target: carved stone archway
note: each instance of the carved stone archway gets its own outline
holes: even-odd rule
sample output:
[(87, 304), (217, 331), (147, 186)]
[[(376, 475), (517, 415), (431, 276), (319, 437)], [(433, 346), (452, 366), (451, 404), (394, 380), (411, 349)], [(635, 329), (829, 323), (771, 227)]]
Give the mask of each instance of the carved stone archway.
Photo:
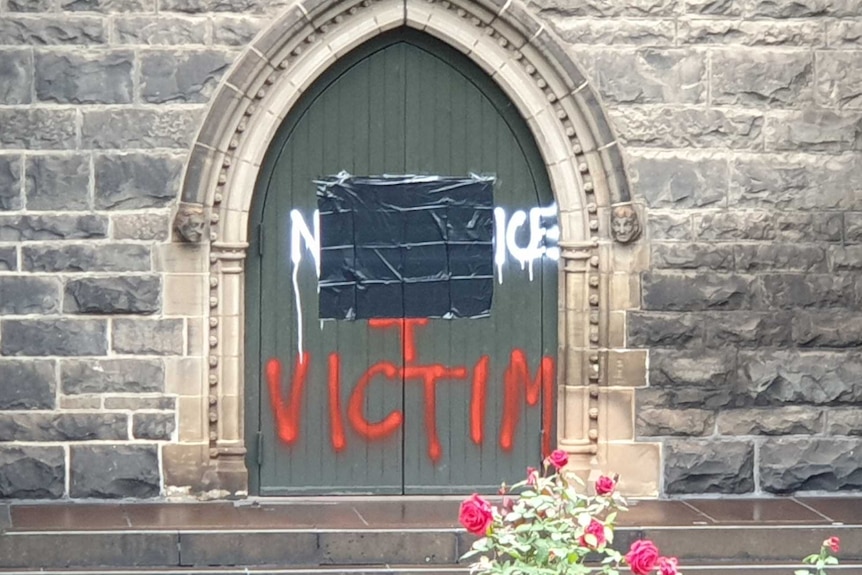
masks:
[[(207, 223), (203, 249), (188, 248), (188, 259), (199, 258), (209, 291), (199, 311), (205, 327), (201, 402), (207, 429), (202, 441), (181, 443), (164, 450), (166, 486), (241, 495), (247, 487), (243, 430), (244, 266), (249, 213), (260, 167), (274, 134), (302, 93), (338, 58), (378, 34), (404, 25), (427, 32), (466, 54), (497, 82), (526, 120), (542, 154), (560, 212), (562, 248), (559, 309), (558, 446), (570, 453), (573, 467), (585, 476), (601, 468), (623, 471), (629, 494), (657, 495), (660, 451), (657, 445), (633, 442), (634, 387), (645, 385), (646, 352), (625, 350), (624, 312), (637, 307), (637, 275), (642, 250), (637, 244), (637, 210), (631, 204), (621, 153), (595, 94), (560, 42), (517, 0), (305, 0), (293, 6), (254, 40), (218, 88), (187, 165), (175, 228), (180, 239), (193, 240), (200, 217)], [(192, 401), (180, 404), (181, 411), (197, 409)]]

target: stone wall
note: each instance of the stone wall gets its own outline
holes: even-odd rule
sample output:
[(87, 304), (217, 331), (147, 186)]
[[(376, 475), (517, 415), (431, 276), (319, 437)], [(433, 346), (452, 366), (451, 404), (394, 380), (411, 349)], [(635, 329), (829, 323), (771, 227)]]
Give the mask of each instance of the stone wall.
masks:
[[(627, 313), (627, 344), (650, 349), (649, 388), (638, 390), (637, 433), (643, 440), (663, 442), (665, 494), (860, 489), (862, 414), (852, 406), (862, 395), (862, 316), (855, 312), (862, 301), (862, 163), (857, 162), (862, 114), (862, 0), (544, 0), (531, 6), (568, 44), (603, 101), (624, 148), (633, 192), (649, 225), (637, 248), (645, 270), (640, 281), (641, 309)], [(0, 0), (0, 442), (0, 498), (159, 496), (166, 493), (163, 461), (175, 445), (205, 444), (208, 425), (201, 370), (208, 345), (202, 318), (189, 314), (188, 300), (201, 297), (203, 270), (171, 241), (170, 223), (189, 150), (217, 84), (256, 33), (291, 3), (287, 0)]]
[(546, 0), (533, 5), (572, 46), (601, 95), (627, 155), (633, 193), (648, 211), (645, 247), (649, 270), (641, 276), (641, 310), (627, 314), (627, 344), (649, 349), (649, 388), (637, 392), (637, 433), (641, 439), (662, 440), (665, 494), (824, 491), (862, 488), (862, 414), (857, 407), (862, 396), (862, 283), (862, 138), (862, 2), (855, 0), (642, 0), (627, 2), (592, 0)]

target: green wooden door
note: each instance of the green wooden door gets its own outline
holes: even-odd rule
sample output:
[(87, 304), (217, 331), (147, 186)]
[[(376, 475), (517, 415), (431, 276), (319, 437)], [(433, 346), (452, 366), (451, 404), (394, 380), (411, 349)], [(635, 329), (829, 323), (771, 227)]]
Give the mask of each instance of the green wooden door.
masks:
[[(557, 270), (554, 254), (555, 209), (543, 163), (525, 123), (500, 89), (465, 56), (423, 34), (402, 30), (377, 39), (345, 57), (314, 84), (281, 127), (266, 160), (256, 194), (248, 266), (246, 415), (251, 489), (263, 495), (315, 493), (453, 493), (496, 490), (501, 480), (518, 481), (527, 465), (537, 466), (553, 435), (553, 399), (556, 353)], [(447, 319), (395, 318), (320, 320), (318, 281), (320, 231), (315, 181), (342, 172), (360, 176), (417, 174), (466, 177), (473, 173), (494, 178), (493, 302), (488, 317)]]

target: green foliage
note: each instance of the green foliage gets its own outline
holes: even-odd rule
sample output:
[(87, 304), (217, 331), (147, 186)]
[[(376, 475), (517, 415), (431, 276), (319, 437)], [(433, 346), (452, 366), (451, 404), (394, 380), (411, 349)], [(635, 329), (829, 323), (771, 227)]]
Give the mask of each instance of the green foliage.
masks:
[[(547, 477), (542, 477), (537, 474), (508, 488), (503, 485), (503, 503), (492, 508), (493, 520), (485, 536), (475, 541), (471, 549), (462, 559), (474, 558), (471, 568), (472, 573), (492, 575), (584, 575), (598, 572), (610, 575), (618, 575), (623, 556), (608, 546), (613, 542), (614, 526), (618, 511), (626, 509), (624, 500), (614, 492), (605, 496), (586, 496), (583, 482), (573, 474), (554, 473)], [(588, 554), (599, 566), (592, 568), (585, 566), (584, 562)], [(587, 531), (595, 521), (602, 524)]]

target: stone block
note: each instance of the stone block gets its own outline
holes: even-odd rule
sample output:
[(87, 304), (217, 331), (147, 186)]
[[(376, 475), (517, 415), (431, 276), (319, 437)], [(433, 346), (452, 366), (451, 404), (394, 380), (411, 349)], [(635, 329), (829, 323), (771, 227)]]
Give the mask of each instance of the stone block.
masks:
[(655, 240), (691, 240), (694, 238), (692, 230), (691, 218), (688, 214), (682, 213), (662, 213), (651, 210), (647, 217), (647, 234), (650, 239)]
[(711, 95), (712, 103), (722, 105), (761, 106), (778, 106), (794, 108), (807, 107), (813, 100), (813, 75), (814, 63), (810, 52), (783, 52), (759, 50), (720, 50), (712, 53)]
[(740, 16), (743, 12), (743, 4), (744, 0), (685, 0), (685, 12), (690, 14), (722, 16)]
[(243, 47), (251, 43), (254, 38), (262, 29), (268, 25), (268, 20), (264, 18), (243, 16), (242, 17), (228, 16), (222, 16), (218, 15), (213, 17), (212, 21), (213, 31), (213, 44), (230, 46)]
[(698, 319), (704, 324), (705, 334), (705, 343), (707, 347), (723, 347), (727, 346), (744, 347), (764, 347), (787, 346), (792, 344), (791, 329), (792, 313), (778, 312), (728, 311), (722, 311), (713, 313), (699, 314)]
[(199, 19), (175, 16), (166, 17), (162, 16), (135, 16), (133, 17), (116, 17), (114, 21), (114, 29), (118, 43), (136, 45), (183, 45), (206, 44), (206, 30), (205, 21)]
[(759, 279), (762, 285), (762, 295), (766, 306), (785, 309), (802, 308), (829, 308), (834, 307), (856, 309), (860, 301), (856, 291), (856, 276), (843, 273), (824, 274), (778, 273), (774, 274), (762, 274)]
[(116, 353), (143, 355), (182, 355), (184, 350), (184, 321), (179, 319), (144, 320), (129, 319), (114, 319), (112, 325), (112, 349)]
[(720, 441), (700, 442), (679, 440), (664, 442), (665, 469), (664, 486), (666, 494), (718, 493), (725, 494), (740, 494), (749, 493), (754, 490), (754, 448), (751, 443), (739, 441)]
[(38, 101), (79, 104), (109, 104), (130, 103), (133, 98), (133, 85), (132, 74), (134, 55), (131, 51), (57, 52), (37, 52), (35, 58), (35, 90)]
[(116, 215), (112, 217), (114, 239), (149, 240), (164, 241), (169, 237), (170, 223), (170, 217), (168, 213), (151, 213), (136, 213)]
[(638, 391), (637, 401), (639, 405), (638, 412), (648, 407), (659, 407), (715, 409), (734, 404), (738, 401), (735, 392), (736, 360), (733, 350), (708, 350), (686, 351), (650, 349), (649, 378), (650, 389)]
[(28, 271), (47, 272), (72, 272), (115, 271), (126, 272), (151, 270), (151, 255), (149, 246), (130, 244), (73, 244), (55, 247), (50, 245), (26, 246), (22, 248), (22, 256), (23, 268)]
[[(74, 149), (76, 145), (76, 111), (67, 109), (31, 108), (9, 108), (0, 110), (0, 124), (3, 128), (0, 132), (0, 149), (6, 148), (36, 150), (49, 149)], [(4, 21), (0, 18), (0, 28)]]
[(627, 346), (648, 348), (659, 347), (680, 348), (702, 345), (705, 327), (699, 314), (685, 313), (664, 313), (632, 311), (627, 314)]
[(734, 269), (734, 251), (733, 246), (707, 243), (662, 243), (656, 242), (651, 245), (651, 260), (653, 269), (691, 269), (730, 270)]
[(808, 213), (804, 212), (778, 212), (775, 217), (778, 240), (789, 242), (816, 242), (820, 241), (833, 242), (838, 242), (842, 240), (844, 224), (842, 220), (842, 214), (837, 212)]
[(862, 243), (862, 212), (846, 212), (843, 214), (844, 222), (844, 238), (846, 243)]
[(0, 156), (0, 211), (7, 210), (20, 210), (23, 206), (21, 199), (21, 161), (19, 157), (15, 156)]
[(759, 467), (761, 489), (771, 493), (788, 493), (798, 491), (826, 491), (857, 490), (862, 488), (862, 452), (859, 448), (859, 439), (799, 439), (782, 438), (766, 440), (760, 447)]
[(53, 499), (62, 497), (65, 492), (65, 459), (64, 448), (57, 446), (0, 446), (0, 499)]
[(827, 151), (831, 152), (856, 151), (862, 149), (862, 114), (852, 112), (808, 109), (803, 111), (790, 111), (771, 114), (768, 119), (765, 131), (766, 146), (768, 150), (809, 151)]
[(156, 359), (78, 360), (70, 360), (61, 361), (60, 378), (63, 393), (70, 394), (115, 393), (160, 393), (164, 391), (164, 367), (161, 361)]
[(17, 360), (0, 358), (0, 409), (9, 410), (54, 409), (56, 405), (55, 395), (56, 383), (55, 362), (48, 360)]
[(693, 222), (696, 237), (703, 240), (718, 241), (743, 240), (774, 240), (776, 236), (775, 214), (771, 212), (731, 211), (727, 212), (709, 212), (694, 215)]
[(839, 436), (843, 435), (852, 436), (858, 436), (862, 435), (862, 411), (855, 407), (849, 408), (831, 408), (826, 411), (826, 434), (832, 436)]
[(799, 311), (793, 314), (792, 331), (793, 340), (798, 346), (807, 347), (851, 348), (862, 347), (862, 315), (847, 312), (819, 311), (815, 313)]
[(830, 250), (829, 254), (832, 265), (832, 269), (837, 271), (856, 270), (862, 269), (862, 260), (859, 259), (862, 254), (862, 246), (854, 245), (853, 246), (839, 247)]
[(697, 409), (672, 409), (653, 408), (637, 410), (636, 431), (638, 436), (699, 436), (712, 435), (715, 427), (715, 416), (712, 411)]
[(456, 554), (456, 534), (448, 531), (428, 532), (356, 532), (352, 533), (331, 531), (319, 534), (319, 545), (322, 565), (342, 565), (347, 563), (373, 565), (384, 563), (407, 564), (453, 564), (458, 558)]
[(157, 450), (156, 446), (118, 445), (73, 445), (70, 449), (70, 497), (122, 498), (148, 498), (157, 497), (160, 493), (160, 477)]
[(717, 414), (717, 429), (719, 434), (736, 436), (743, 435), (807, 435), (822, 433), (825, 419), (824, 411), (815, 408), (796, 406), (762, 409), (745, 409), (723, 410)]
[(62, 410), (81, 410), (83, 409), (98, 410), (102, 408), (102, 398), (98, 396), (68, 396), (62, 395), (60, 398), (59, 405)]
[(83, 113), (82, 146), (86, 148), (109, 149), (162, 148), (189, 148), (199, 126), (200, 110), (196, 108), (173, 109), (133, 108), (120, 107), (90, 111), (86, 109)]
[(108, 40), (107, 28), (102, 18), (87, 16), (57, 16), (41, 14), (28, 16), (6, 15), (0, 20), (0, 45), (44, 46), (61, 45), (97, 45), (106, 44)]
[(755, 46), (805, 46), (818, 47), (824, 45), (825, 31), (824, 23), (815, 21), (789, 22), (733, 20), (692, 19), (680, 21), (678, 35), (681, 44), (715, 44)]
[(561, 15), (571, 17), (575, 16), (618, 17), (664, 17), (676, 15), (680, 9), (680, 3), (676, 0), (637, 0), (621, 3), (605, 0), (530, 0), (530, 7), (539, 13), (547, 16), (552, 19)]
[(56, 240), (106, 238), (108, 227), (108, 220), (105, 216), (89, 215), (78, 216), (56, 215), (44, 215), (4, 216), (0, 215), (0, 241), (14, 242)]
[(862, 357), (855, 351), (851, 352), (780, 350), (739, 351), (737, 380), (740, 394), (747, 396), (748, 401), (758, 406), (784, 406), (794, 404), (833, 405), (840, 403), (852, 404), (862, 400)]
[(730, 204), (739, 208), (761, 208), (787, 210), (847, 210), (862, 209), (862, 198), (856, 193), (862, 186), (862, 164), (855, 155), (846, 154), (833, 156), (807, 154), (779, 155), (766, 154), (740, 156), (731, 162), (729, 198)]
[(0, 314), (9, 315), (48, 314), (58, 313), (60, 307), (60, 285), (58, 280), (54, 278), (2, 275), (0, 279)]
[(11, 12), (41, 12), (50, 11), (53, 7), (53, 0), (7, 0), (6, 7)]
[(182, 102), (191, 103), (208, 101), (222, 76), (229, 68), (234, 58), (233, 54), (223, 51), (211, 50), (178, 52), (177, 51), (147, 51), (141, 58), (141, 96), (146, 102), (155, 103)]
[(784, 2), (777, 0), (752, 0), (747, 7), (747, 13), (751, 16), (773, 18), (813, 18), (826, 16), (839, 17), (857, 17), (862, 9), (862, 3), (858, 0), (831, 1), (815, 0), (795, 0), (791, 2)]
[(0, 413), (0, 437), (7, 441), (79, 441), (102, 440), (128, 440), (128, 423), (126, 414), (118, 413), (22, 413), (6, 414)]
[(154, 12), (156, 8), (156, 0), (60, 0), (59, 9), (66, 11), (82, 11), (108, 13), (117, 12)]
[(667, 49), (642, 49), (638, 50), (608, 50), (597, 52), (594, 57), (594, 73), (598, 91), (607, 102), (625, 104), (690, 103), (703, 103), (706, 97), (706, 53), (689, 50)]
[(604, 45), (625, 45), (674, 46), (675, 28), (673, 21), (667, 20), (604, 20), (572, 18), (553, 20), (555, 31), (567, 42), (571, 44), (583, 44), (591, 46)]
[(179, 565), (179, 534), (175, 531), (159, 531), (155, 530), (137, 531), (121, 529), (113, 531), (70, 530), (29, 533), (23, 537), (0, 537), (0, 567), (9, 570), (26, 569), (33, 565), (39, 565), (44, 569), (71, 570), (93, 573), (111, 566), (120, 570), (137, 570), (143, 566), (157, 569)]
[(0, 322), (3, 336), (0, 346), (0, 353), (9, 356), (70, 356), (107, 355), (107, 325), (105, 320), (47, 319), (37, 319), (15, 320), (10, 319)]
[(843, 48), (856, 49), (862, 41), (862, 22), (855, 20), (845, 20), (841, 21), (827, 22), (826, 27), (826, 31), (827, 45), (831, 48)]
[(735, 256), (737, 270), (743, 272), (778, 270), (812, 272), (824, 272), (828, 270), (828, 263), (824, 247), (813, 244), (797, 244), (775, 243), (773, 244), (746, 244), (736, 245), (733, 249)]
[(191, 13), (219, 12), (234, 13), (266, 13), (279, 14), (286, 8), (295, 3), (291, 0), (160, 0), (160, 12), (164, 13), (168, 11)]
[(31, 93), (33, 82), (33, 61), (32, 54), (29, 50), (15, 49), (1, 49), (0, 54), (0, 105), (21, 105), (31, 103), (32, 99)]
[(0, 271), (16, 271), (18, 267), (17, 264), (17, 249), (13, 246), (0, 246)]
[(87, 155), (49, 155), (27, 156), (25, 166), (25, 194), (28, 210), (85, 210), (90, 208), (90, 161)]
[(316, 565), (320, 563), (318, 545), (318, 534), (309, 532), (275, 533), (260, 532), (235, 534), (201, 531), (197, 532), (181, 532), (180, 537), (180, 544), (183, 551), (181, 566), (214, 566), (240, 564), (245, 565)]
[(642, 284), (644, 309), (652, 310), (671, 311), (725, 310), (750, 309), (760, 302), (760, 287), (755, 276), (703, 272), (695, 274), (687, 274), (676, 272), (649, 272), (642, 275)]
[(107, 397), (103, 400), (105, 409), (109, 409), (130, 410), (134, 411), (141, 410), (170, 410), (172, 411), (176, 409), (176, 399), (172, 397), (127, 396), (122, 396), (118, 397)]
[(68, 281), (65, 288), (64, 313), (121, 314), (149, 314), (158, 312), (160, 308), (160, 279), (156, 276), (127, 276), (125, 277), (95, 278), (83, 278)]
[(152, 155), (131, 153), (130, 154), (97, 156), (94, 163), (95, 175), (95, 205), (97, 209), (135, 209), (167, 206), (177, 195), (183, 159), (178, 156)]
[(175, 429), (175, 422), (176, 416), (172, 413), (137, 413), (133, 415), (133, 434), (136, 439), (159, 440), (170, 440)]
[(646, 146), (666, 148), (707, 148), (762, 149), (762, 129), (764, 121), (762, 113), (757, 112), (713, 109), (656, 107), (632, 107), (618, 107), (609, 111), (610, 118), (622, 142), (631, 146)]
[(634, 192), (645, 199), (650, 208), (672, 208), (676, 209), (698, 207), (721, 207), (726, 204), (728, 176), (728, 164), (726, 159), (709, 154), (688, 153), (684, 154), (639, 151), (635, 154), (630, 154), (629, 168)]

